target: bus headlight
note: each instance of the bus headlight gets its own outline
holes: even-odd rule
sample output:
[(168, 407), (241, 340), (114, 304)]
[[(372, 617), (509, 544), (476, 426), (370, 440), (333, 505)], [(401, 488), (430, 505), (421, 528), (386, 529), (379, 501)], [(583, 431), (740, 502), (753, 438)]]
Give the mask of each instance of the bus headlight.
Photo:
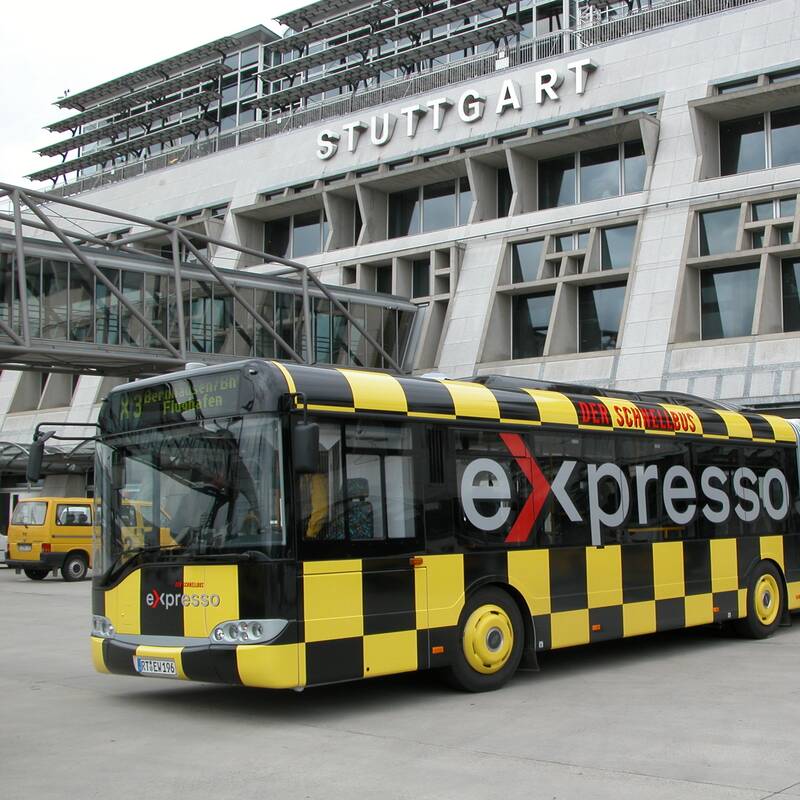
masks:
[(261, 620), (235, 620), (223, 622), (216, 626), (210, 635), (212, 644), (251, 644), (268, 642), (277, 637), (288, 625), (288, 620), (280, 619), (265, 619)]
[(113, 636), (115, 631), (114, 627), (108, 618), (98, 615), (93, 615), (92, 620), (92, 626), (91, 635), (103, 638), (109, 638)]

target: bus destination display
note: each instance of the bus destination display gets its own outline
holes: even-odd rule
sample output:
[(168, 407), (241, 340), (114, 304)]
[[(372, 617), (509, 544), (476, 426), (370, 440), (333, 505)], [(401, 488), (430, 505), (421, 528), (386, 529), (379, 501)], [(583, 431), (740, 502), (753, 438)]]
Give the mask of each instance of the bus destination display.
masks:
[(108, 406), (108, 431), (123, 432), (160, 425), (188, 422), (204, 418), (233, 415), (239, 412), (240, 373), (230, 372), (208, 375), (201, 375), (196, 378), (182, 378), (132, 391), (122, 392), (110, 395)]

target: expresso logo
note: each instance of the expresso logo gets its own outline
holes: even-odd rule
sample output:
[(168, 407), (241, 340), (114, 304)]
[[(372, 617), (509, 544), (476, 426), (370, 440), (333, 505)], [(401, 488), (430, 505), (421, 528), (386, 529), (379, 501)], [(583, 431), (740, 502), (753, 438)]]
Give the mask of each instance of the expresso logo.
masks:
[[(780, 469), (771, 466), (762, 476), (745, 466), (727, 472), (717, 466), (708, 466), (695, 474), (682, 465), (635, 464), (624, 468), (612, 462), (580, 464), (575, 460), (563, 460), (549, 482), (519, 434), (501, 434), (501, 438), (532, 487), (506, 538), (506, 542), (522, 542), (527, 540), (547, 498), (551, 494), (571, 523), (582, 523), (586, 520), (579, 508), (588, 510), (592, 544), (601, 545), (601, 526), (620, 527), (632, 516), (642, 528), (650, 523), (657, 503), (676, 526), (686, 526), (700, 515), (713, 524), (723, 524), (733, 514), (744, 523), (754, 523), (764, 513), (774, 521), (786, 519), (790, 504), (788, 481)], [(478, 458), (468, 463), (461, 476), (459, 491), (465, 518), (477, 529), (488, 532), (501, 529), (508, 523), (511, 512), (512, 485), (504, 465), (494, 459)], [(580, 498), (577, 494), (586, 492), (587, 498)]]
[(154, 588), (146, 595), (145, 600), (147, 606), (152, 609), (162, 608), (167, 609), (180, 606), (185, 607), (216, 607), (220, 605), (221, 599), (218, 594), (196, 593), (160, 592)]

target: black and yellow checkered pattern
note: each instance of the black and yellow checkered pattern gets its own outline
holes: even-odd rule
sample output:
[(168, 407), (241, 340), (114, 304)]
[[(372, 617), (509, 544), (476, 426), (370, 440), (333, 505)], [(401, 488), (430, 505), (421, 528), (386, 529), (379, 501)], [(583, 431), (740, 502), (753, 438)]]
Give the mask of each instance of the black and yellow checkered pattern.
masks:
[[(108, 615), (118, 634), (147, 642), (158, 636), (196, 637), (195, 643), (171, 646), (92, 640), (95, 664), (99, 670), (133, 674), (133, 656), (175, 658), (179, 677), (271, 688), (287, 688), (397, 673), (447, 664), (458, 645), (458, 621), (467, 596), (482, 585), (500, 585), (511, 589), (532, 621), (533, 649), (545, 650), (735, 619), (745, 615), (747, 586), (753, 565), (766, 558), (776, 563), (785, 579), (789, 609), (800, 609), (800, 537), (792, 535), (563, 548), (423, 556), (416, 565), (407, 558), (305, 562), (297, 578), (296, 606), (303, 613), (275, 643), (265, 645), (213, 646), (202, 641), (220, 621), (272, 614), (255, 600), (254, 582), (270, 579), (247, 566), (163, 567), (137, 570), (95, 602), (95, 612)], [(143, 601), (152, 582), (173, 581), (180, 570), (182, 581), (202, 583), (205, 591), (217, 591), (222, 599), (220, 607), (152, 610)]]
[[(693, 407), (656, 402), (635, 403), (630, 400), (598, 395), (570, 395), (557, 391), (527, 388), (507, 389), (490, 388), (478, 382), (398, 377), (383, 373), (340, 368), (322, 368), (271, 362), (283, 375), (289, 392), (304, 394), (309, 412), (342, 414), (377, 413), (434, 421), (480, 421), (511, 426), (560, 426), (602, 432), (638, 432), (659, 436), (672, 436), (716, 440), (741, 440), (759, 443), (796, 443), (795, 431), (785, 419), (777, 416), (738, 412), (698, 405)], [(588, 417), (581, 411), (588, 399), (602, 404), (609, 411), (605, 417)]]

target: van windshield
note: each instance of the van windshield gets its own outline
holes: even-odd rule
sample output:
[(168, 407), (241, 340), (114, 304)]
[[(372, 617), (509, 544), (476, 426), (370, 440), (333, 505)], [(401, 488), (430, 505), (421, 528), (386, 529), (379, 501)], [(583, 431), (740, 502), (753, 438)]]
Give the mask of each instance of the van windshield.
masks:
[(47, 503), (42, 501), (29, 501), (18, 503), (12, 515), (11, 524), (20, 525), (43, 525), (46, 517)]

